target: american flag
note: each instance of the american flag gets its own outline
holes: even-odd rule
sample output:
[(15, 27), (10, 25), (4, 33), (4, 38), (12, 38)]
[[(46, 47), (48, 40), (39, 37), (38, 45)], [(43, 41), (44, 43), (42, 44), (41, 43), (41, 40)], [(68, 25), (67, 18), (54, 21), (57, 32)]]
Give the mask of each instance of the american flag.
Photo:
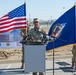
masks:
[(20, 6), (13, 10), (7, 14), (0, 18), (0, 33), (12, 31), (12, 30), (17, 29), (26, 28), (27, 27), (26, 20), (26, 4), (24, 4)]

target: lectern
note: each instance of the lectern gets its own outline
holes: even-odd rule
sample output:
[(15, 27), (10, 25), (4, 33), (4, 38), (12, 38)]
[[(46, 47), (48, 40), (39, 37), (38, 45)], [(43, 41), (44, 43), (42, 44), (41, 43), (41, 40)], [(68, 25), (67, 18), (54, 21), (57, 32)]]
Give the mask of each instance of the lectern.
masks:
[(24, 45), (24, 54), (25, 68), (25, 75), (26, 75), (26, 72), (44, 72), (45, 75), (46, 73), (46, 61), (45, 63), (46, 59), (45, 53), (46, 51), (46, 46), (44, 45)]

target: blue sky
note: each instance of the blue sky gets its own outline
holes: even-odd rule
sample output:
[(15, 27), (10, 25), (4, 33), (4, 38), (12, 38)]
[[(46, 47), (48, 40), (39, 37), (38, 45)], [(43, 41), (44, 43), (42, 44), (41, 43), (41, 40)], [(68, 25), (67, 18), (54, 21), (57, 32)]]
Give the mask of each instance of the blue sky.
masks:
[(56, 19), (69, 9), (74, 5), (74, 2), (76, 2), (76, 0), (2, 0), (0, 2), (0, 9), (1, 9), (0, 13), (0, 17), (1, 17), (9, 12), (19, 6), (23, 4), (24, 2), (25, 1), (26, 1), (26, 14), (27, 12), (26, 16), (29, 20), (30, 17), (32, 19), (36, 17), (38, 17), (40, 19), (47, 20)]

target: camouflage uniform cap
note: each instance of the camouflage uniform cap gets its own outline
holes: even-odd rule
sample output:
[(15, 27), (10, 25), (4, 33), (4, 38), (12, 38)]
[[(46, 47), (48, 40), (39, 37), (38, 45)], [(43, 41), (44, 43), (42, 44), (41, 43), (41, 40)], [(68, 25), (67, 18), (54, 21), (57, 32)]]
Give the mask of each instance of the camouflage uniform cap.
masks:
[(34, 18), (33, 21), (33, 22), (38, 21), (39, 23), (39, 19), (38, 18)]

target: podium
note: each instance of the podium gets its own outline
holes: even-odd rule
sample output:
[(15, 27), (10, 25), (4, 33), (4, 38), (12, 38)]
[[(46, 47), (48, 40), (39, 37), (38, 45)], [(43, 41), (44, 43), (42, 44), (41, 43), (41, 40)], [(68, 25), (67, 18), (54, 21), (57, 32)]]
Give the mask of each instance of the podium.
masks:
[[(24, 55), (25, 69), (25, 75), (26, 75), (26, 72), (42, 72), (46, 72), (46, 66), (45, 68), (46, 64), (45, 62), (46, 60), (45, 54), (46, 50), (46, 46), (44, 45), (24, 45)], [(45, 74), (46, 74), (47, 73), (45, 73)]]

